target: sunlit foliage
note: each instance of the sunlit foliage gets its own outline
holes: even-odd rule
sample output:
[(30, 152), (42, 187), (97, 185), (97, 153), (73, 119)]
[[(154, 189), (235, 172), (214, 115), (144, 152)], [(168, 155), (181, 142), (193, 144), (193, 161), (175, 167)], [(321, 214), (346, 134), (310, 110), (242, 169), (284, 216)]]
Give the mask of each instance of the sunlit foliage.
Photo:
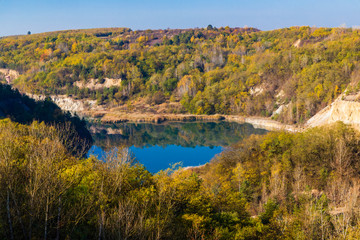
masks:
[[(21, 89), (37, 93), (64, 94), (97, 100), (98, 104), (109, 104), (116, 105), (139, 98), (149, 97), (156, 105), (170, 99), (181, 102), (185, 112), (200, 114), (214, 114), (212, 113), (270, 116), (281, 104), (287, 107), (276, 119), (290, 123), (301, 123), (332, 101), (352, 82), (356, 82), (349, 91), (357, 91), (359, 87), (357, 83), (359, 52), (359, 31), (355, 29), (295, 27), (264, 32), (254, 29), (212, 28), (207, 29), (130, 31), (130, 29), (105, 29), (70, 31), (4, 38), (0, 40), (0, 67), (18, 70), (23, 74), (14, 84)], [(122, 79), (121, 86), (99, 89), (79, 88), (74, 82), (88, 83), (92, 78), (101, 83), (104, 78)]]

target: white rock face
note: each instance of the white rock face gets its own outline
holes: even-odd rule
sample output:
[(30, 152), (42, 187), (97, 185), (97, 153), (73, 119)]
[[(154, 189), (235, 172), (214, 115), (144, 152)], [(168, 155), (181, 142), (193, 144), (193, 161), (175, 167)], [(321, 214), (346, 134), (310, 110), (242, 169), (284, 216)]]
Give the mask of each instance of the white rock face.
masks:
[(69, 97), (61, 96), (51, 96), (51, 99), (63, 110), (73, 112), (71, 113), (77, 112), (81, 112), (91, 107), (96, 104), (96, 101), (90, 101), (86, 100), (86, 101), (75, 100)]
[(257, 96), (264, 92), (264, 88), (260, 86), (254, 88), (251, 88), (249, 91), (249, 92), (252, 96), (253, 95)]
[(286, 108), (290, 105), (288, 104), (286, 105), (282, 105), (276, 110), (272, 113), (272, 117), (276, 115), (280, 115), (285, 109), (286, 111)]
[(116, 79), (104, 78), (104, 82), (103, 83), (99, 83), (98, 80), (94, 79), (89, 79), (87, 83), (85, 84), (84, 85), (83, 81), (78, 81), (74, 83), (74, 85), (81, 89), (86, 88), (90, 88), (88, 89), (95, 90), (105, 88), (109, 88), (115, 86), (121, 86), (121, 79)]
[(317, 113), (317, 114), (307, 121), (306, 127), (314, 127), (332, 123), (339, 121), (341, 121), (347, 124), (352, 124), (360, 127), (360, 103), (352, 101), (345, 101), (338, 98), (338, 99), (331, 104), (331, 105), (326, 107)]
[[(54, 103), (58, 105), (62, 110), (67, 111), (68, 111), (73, 114), (76, 113), (81, 115), (82, 112), (95, 107), (96, 105), (96, 101), (94, 100), (76, 100), (72, 98), (65, 95), (57, 95), (59, 96), (52, 95), (50, 97)], [(28, 94), (28, 96), (36, 100), (44, 100), (46, 96), (42, 95)]]
[(4, 75), (5, 77), (8, 81), (8, 83), (12, 82), (13, 80), (18, 78), (20, 76), (19, 72), (18, 72), (14, 70), (2, 68), (0, 68), (0, 74)]
[(292, 45), (297, 48), (301, 47), (302, 43), (301, 39), (299, 39)]
[(244, 121), (251, 124), (256, 128), (264, 128), (271, 131), (276, 130), (283, 130), (291, 132), (297, 132), (301, 130), (301, 129), (293, 125), (289, 125), (283, 124), (279, 122), (273, 120), (260, 118), (252, 117), (247, 117), (249, 118), (245, 118)]

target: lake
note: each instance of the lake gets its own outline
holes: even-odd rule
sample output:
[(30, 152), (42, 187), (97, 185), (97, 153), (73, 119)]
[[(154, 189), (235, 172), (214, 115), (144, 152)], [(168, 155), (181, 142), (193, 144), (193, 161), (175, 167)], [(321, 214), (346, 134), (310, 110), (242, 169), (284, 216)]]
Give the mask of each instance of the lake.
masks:
[(242, 124), (231, 122), (166, 122), (162, 124), (142, 123), (126, 123), (102, 125), (93, 125), (90, 127), (93, 133), (94, 144), (89, 151), (87, 155), (95, 155), (100, 159), (105, 160), (106, 153), (118, 147), (127, 147), (139, 163), (143, 164), (150, 172), (154, 173), (169, 168), (172, 164), (179, 163), (184, 167), (202, 165), (210, 161), (215, 155), (221, 153), (226, 147), (235, 143), (252, 134), (265, 134), (267, 131), (263, 129), (255, 128), (250, 124), (246, 123)]

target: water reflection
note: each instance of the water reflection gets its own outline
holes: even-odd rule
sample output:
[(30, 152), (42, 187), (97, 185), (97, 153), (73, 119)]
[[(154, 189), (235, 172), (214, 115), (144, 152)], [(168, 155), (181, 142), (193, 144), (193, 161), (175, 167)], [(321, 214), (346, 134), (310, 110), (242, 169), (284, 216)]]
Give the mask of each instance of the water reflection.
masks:
[(154, 124), (146, 123), (126, 123), (106, 125), (92, 125), (90, 128), (93, 133), (94, 145), (89, 152), (100, 157), (106, 152), (119, 146), (129, 147), (139, 161), (147, 167), (149, 171), (154, 172), (168, 168), (171, 163), (182, 162), (184, 167), (201, 165), (211, 160), (214, 155), (221, 152), (223, 148), (235, 143), (252, 134), (265, 134), (267, 130), (255, 128), (250, 124), (241, 124), (230, 122), (195, 122), (179, 123), (175, 123)]
[(265, 134), (267, 130), (255, 128), (250, 124), (240, 124), (232, 122), (193, 122), (191, 123), (173, 123), (157, 124), (143, 123), (139, 124), (133, 123), (126, 123), (107, 125), (94, 125), (90, 127), (93, 133), (93, 137), (96, 145), (106, 150), (121, 145), (130, 147), (131, 146), (139, 147), (152, 146), (160, 146), (175, 145), (184, 147), (207, 146), (229, 146), (252, 134)]

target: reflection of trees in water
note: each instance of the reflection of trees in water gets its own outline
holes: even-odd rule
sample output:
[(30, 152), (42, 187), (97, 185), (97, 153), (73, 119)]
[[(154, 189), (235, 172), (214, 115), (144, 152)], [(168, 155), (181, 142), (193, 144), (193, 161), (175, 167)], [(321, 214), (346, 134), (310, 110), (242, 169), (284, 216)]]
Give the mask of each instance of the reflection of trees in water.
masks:
[[(158, 145), (158, 146), (179, 145), (184, 147), (207, 146), (228, 146), (239, 141), (244, 138), (252, 134), (263, 134), (267, 132), (266, 130), (254, 128), (251, 124), (241, 124), (230, 122), (194, 122), (190, 123), (168, 123), (162, 124), (140, 123), (126, 123), (96, 126), (103, 129), (100, 133), (94, 134), (95, 145), (105, 149), (110, 149), (116, 146), (133, 146), (140, 147)], [(110, 129), (119, 134), (107, 134)]]

